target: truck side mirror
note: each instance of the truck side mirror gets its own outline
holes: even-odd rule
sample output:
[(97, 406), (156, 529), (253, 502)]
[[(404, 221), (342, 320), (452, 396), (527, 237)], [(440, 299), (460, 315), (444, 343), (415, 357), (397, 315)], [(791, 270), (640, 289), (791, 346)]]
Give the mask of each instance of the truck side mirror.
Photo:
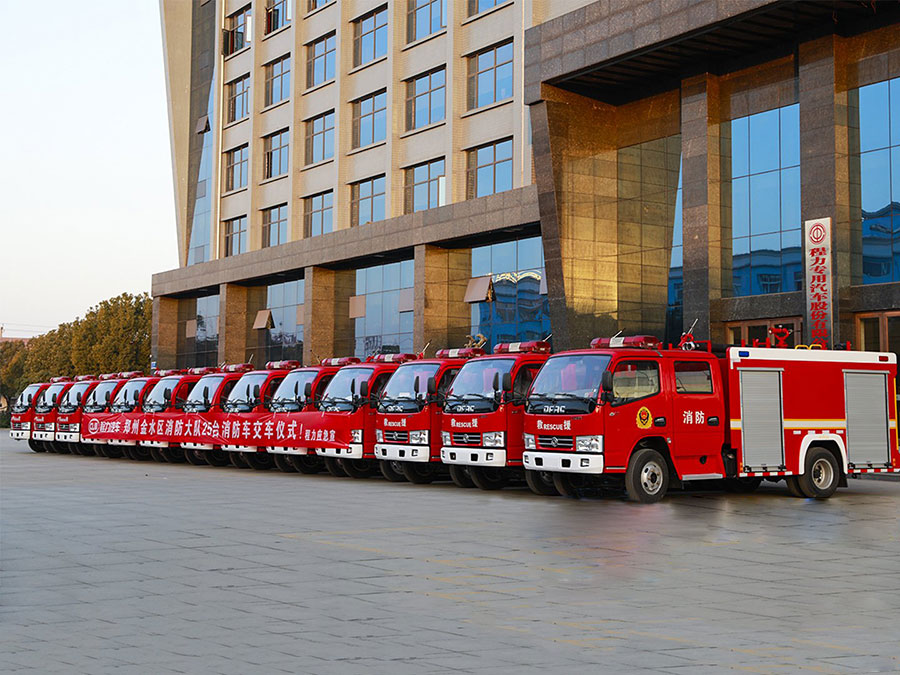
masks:
[(305, 397), (307, 400), (311, 399), (313, 391), (313, 383), (308, 381), (305, 385), (304, 392)]
[(600, 401), (603, 403), (611, 402), (613, 399), (613, 373), (609, 369), (602, 372), (601, 381), (601, 386), (602, 388), (600, 397)]
[(208, 407), (210, 402), (209, 391), (208, 389), (204, 388), (202, 392), (204, 406)]
[(168, 388), (164, 390), (164, 400), (167, 401), (171, 400), (172, 392), (173, 394), (172, 389)]
[(417, 375), (414, 379), (414, 387), (413, 385), (414, 394), (418, 395), (420, 392), (420, 379)]
[(133, 398), (135, 403), (136, 403), (139, 401), (140, 397), (140, 391), (135, 389)]
[(55, 405), (57, 401), (57, 395), (55, 392), (51, 397), (51, 405)]
[(29, 406), (30, 405), (33, 399), (33, 395), (29, 394), (26, 402)]
[(105, 394), (105, 401), (108, 405), (111, 399), (111, 393), (110, 391), (106, 391)]
[(428, 394), (432, 396), (436, 394), (437, 390), (436, 380), (434, 376), (430, 376), (427, 381), (427, 390)]
[(260, 398), (260, 385), (256, 384), (253, 388), (252, 394), (254, 402), (258, 402)]
[(511, 373), (507, 372), (502, 375), (502, 391), (512, 391), (512, 377)]
[(369, 394), (369, 387), (367, 381), (360, 382), (360, 397), (365, 400)]
[(500, 391), (500, 377), (499, 372), (495, 372), (493, 379), (492, 388), (496, 392)]
[(82, 392), (77, 392), (76, 395), (76, 404), (80, 404), (82, 399)]

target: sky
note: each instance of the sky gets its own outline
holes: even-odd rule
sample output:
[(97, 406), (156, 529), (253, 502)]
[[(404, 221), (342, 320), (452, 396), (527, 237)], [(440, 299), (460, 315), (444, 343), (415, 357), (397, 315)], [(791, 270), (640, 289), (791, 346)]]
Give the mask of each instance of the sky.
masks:
[(121, 292), (150, 292), (151, 274), (178, 266), (173, 188), (159, 0), (44, 0), (37, 15), (32, 1), (0, 0), (7, 29), (0, 66), (3, 104), (0, 108), (0, 266), (0, 320), (5, 336), (34, 336), (85, 314), (90, 307)]

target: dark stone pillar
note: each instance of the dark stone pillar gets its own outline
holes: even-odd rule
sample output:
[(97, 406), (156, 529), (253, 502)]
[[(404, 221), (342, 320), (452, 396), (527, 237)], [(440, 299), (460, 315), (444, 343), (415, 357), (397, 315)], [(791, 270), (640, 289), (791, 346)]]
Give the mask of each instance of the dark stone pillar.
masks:
[(178, 319), (178, 299), (162, 296), (153, 297), (152, 304), (151, 345), (151, 361), (155, 362), (157, 367), (164, 369), (176, 367), (178, 337), (177, 333)]

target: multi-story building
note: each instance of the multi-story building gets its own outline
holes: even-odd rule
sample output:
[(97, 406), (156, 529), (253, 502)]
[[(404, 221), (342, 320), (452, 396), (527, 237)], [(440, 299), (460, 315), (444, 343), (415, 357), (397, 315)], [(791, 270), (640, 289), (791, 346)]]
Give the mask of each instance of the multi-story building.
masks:
[(764, 339), (776, 325), (793, 329), (792, 342), (811, 339), (802, 223), (831, 218), (835, 339), (871, 348), (900, 350), (900, 221), (893, 222), (900, 200), (900, 3), (762, 0), (380, 0), (162, 0), (176, 191), (180, 268), (154, 275), (154, 357), (162, 365), (369, 353), (376, 349), (460, 345), (467, 335), (482, 333), (491, 342), (540, 338), (552, 331), (556, 348), (582, 345), (596, 335), (640, 331), (674, 339), (697, 320), (696, 335), (731, 341)]

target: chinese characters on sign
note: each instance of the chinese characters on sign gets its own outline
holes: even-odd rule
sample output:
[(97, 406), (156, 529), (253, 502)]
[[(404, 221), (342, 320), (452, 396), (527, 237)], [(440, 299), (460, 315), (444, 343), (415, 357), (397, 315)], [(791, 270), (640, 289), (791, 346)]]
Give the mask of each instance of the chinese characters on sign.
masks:
[(804, 226), (804, 248), (806, 279), (806, 323), (809, 328), (809, 344), (828, 349), (833, 341), (833, 295), (831, 265), (831, 217), (805, 221)]

